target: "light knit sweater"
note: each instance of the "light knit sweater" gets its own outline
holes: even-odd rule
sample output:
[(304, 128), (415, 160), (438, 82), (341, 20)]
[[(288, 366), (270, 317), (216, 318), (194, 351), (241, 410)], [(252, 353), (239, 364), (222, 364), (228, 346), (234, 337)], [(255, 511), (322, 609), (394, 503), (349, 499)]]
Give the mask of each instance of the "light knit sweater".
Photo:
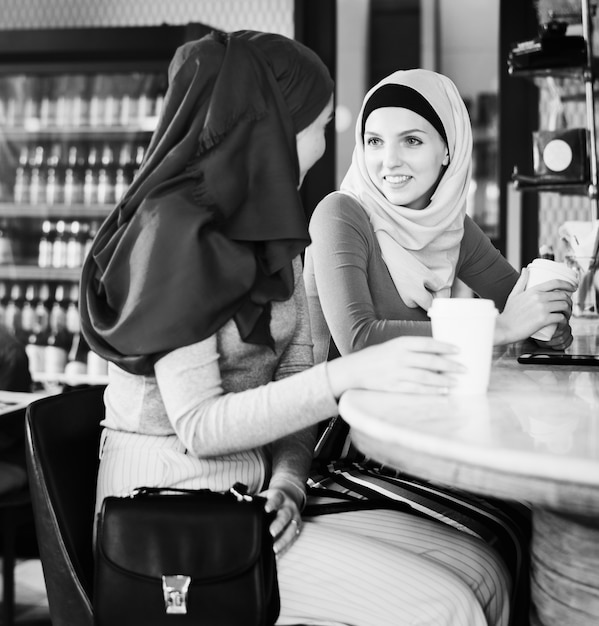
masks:
[(285, 302), (274, 302), (272, 308), (271, 330), (275, 343), (275, 349), (243, 342), (233, 321), (205, 340), (173, 351), (156, 362), (155, 376), (142, 376), (130, 374), (115, 366), (110, 366), (109, 383), (105, 394), (106, 416), (103, 425), (111, 429), (150, 435), (177, 435), (189, 453), (199, 457), (210, 457), (258, 447), (336, 414), (337, 404), (329, 385), (325, 364), (313, 366), (312, 343), (300, 259), (294, 262), (296, 285), (294, 297)]

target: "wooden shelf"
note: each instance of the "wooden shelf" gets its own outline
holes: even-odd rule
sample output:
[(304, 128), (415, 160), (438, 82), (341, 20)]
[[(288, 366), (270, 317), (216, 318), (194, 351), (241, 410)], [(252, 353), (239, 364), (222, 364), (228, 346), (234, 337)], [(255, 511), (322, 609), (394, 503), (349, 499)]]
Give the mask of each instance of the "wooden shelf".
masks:
[(36, 266), (28, 265), (0, 265), (0, 280), (7, 280), (30, 281), (34, 280), (53, 281), (76, 282), (80, 280), (81, 268), (40, 268)]
[(34, 120), (30, 120), (25, 124), (21, 126), (0, 125), (0, 132), (7, 140), (24, 141), (32, 139), (66, 139), (70, 140), (77, 139), (104, 140), (135, 138), (141, 135), (145, 138), (155, 130), (158, 118), (152, 117), (138, 125), (124, 126), (88, 126), (42, 126)]
[(532, 176), (521, 177), (515, 174), (512, 178), (515, 189), (525, 192), (549, 192), (560, 193), (570, 195), (574, 195), (589, 196), (590, 182), (588, 181), (584, 182), (578, 181), (567, 182), (563, 181), (558, 182), (534, 181)]
[(63, 217), (69, 219), (85, 220), (88, 219), (103, 219), (108, 216), (115, 206), (114, 204), (99, 204), (91, 205), (75, 204), (71, 205), (59, 204), (47, 205), (49, 204), (38, 204), (34, 205), (5, 202), (0, 204), (0, 217), (19, 218), (54, 218)]

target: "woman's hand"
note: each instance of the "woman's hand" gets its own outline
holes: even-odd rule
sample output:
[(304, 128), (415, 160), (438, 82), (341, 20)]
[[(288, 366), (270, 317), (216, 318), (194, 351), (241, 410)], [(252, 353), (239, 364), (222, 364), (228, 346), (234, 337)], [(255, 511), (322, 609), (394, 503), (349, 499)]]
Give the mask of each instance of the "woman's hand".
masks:
[(265, 506), (267, 512), (276, 511), (276, 516), (270, 526), (270, 530), (274, 543), (274, 551), (278, 558), (288, 550), (300, 534), (302, 525), (301, 517), (298, 506), (294, 498), (281, 488), (272, 488), (272, 487), (259, 494), (267, 499)]
[(545, 344), (555, 349), (565, 343), (571, 343), (571, 333), (568, 322), (572, 311), (572, 292), (576, 289), (573, 285), (566, 281), (554, 279), (527, 289), (528, 269), (523, 269), (522, 273), (509, 296), (504, 309), (497, 319), (494, 344), (504, 344), (526, 339), (542, 328), (552, 323), (559, 324), (558, 329), (551, 340)]
[(571, 327), (567, 321), (561, 321), (558, 325), (554, 334), (549, 341), (533, 339), (539, 346), (553, 350), (564, 350), (572, 344), (573, 340)]
[(337, 398), (346, 390), (352, 388), (432, 394), (446, 393), (456, 383), (452, 374), (463, 372), (465, 367), (450, 358), (459, 351), (455, 346), (440, 342), (429, 337), (404, 336), (373, 346), (328, 362), (327, 369), (332, 390)]

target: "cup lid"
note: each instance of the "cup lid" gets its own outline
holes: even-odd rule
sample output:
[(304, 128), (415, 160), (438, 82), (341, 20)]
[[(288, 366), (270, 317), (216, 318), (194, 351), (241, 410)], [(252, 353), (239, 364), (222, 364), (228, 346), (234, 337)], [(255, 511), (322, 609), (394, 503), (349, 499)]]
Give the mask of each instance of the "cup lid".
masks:
[(497, 315), (498, 313), (493, 300), (488, 299), (468, 297), (452, 298), (441, 298), (434, 298), (428, 312), (429, 317), (433, 315), (470, 316), (485, 315)]
[(529, 263), (528, 268), (538, 268), (555, 274), (555, 278), (562, 278), (567, 281), (573, 283), (578, 283), (578, 276), (575, 270), (569, 267), (564, 263), (542, 258), (537, 258)]

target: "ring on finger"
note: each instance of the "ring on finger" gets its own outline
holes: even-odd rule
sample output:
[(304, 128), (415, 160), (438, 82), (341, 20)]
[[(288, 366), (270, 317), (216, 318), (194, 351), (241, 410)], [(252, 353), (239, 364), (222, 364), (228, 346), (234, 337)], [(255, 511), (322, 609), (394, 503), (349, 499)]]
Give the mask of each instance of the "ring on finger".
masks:
[(290, 523), (291, 524), (295, 524), (296, 528), (295, 534), (298, 535), (300, 534), (300, 527), (299, 523), (296, 519), (292, 519)]

